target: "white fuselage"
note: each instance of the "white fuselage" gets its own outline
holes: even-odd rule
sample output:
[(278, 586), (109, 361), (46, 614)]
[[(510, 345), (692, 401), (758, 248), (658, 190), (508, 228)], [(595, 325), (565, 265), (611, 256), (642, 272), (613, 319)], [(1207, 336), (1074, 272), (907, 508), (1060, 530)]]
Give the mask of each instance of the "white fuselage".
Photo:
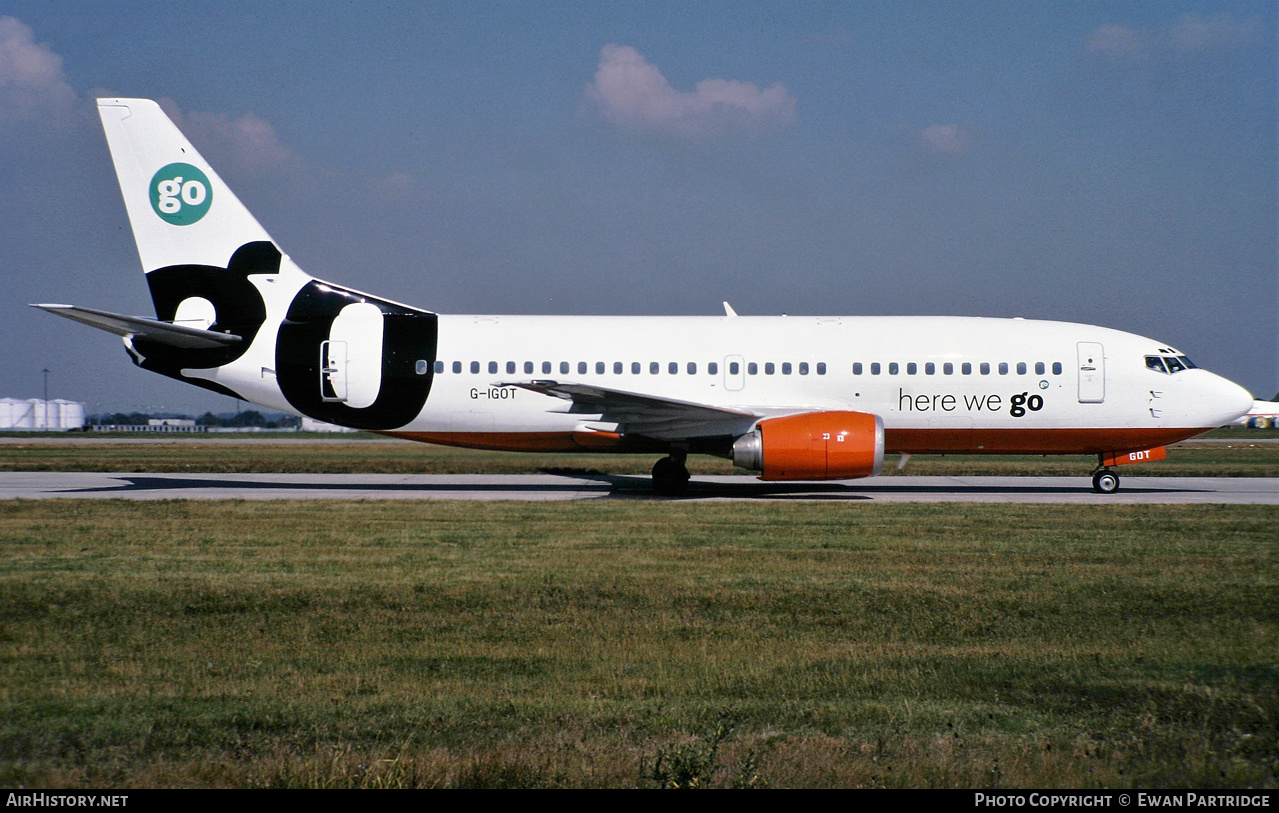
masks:
[[(570, 410), (570, 402), (510, 385), (535, 380), (567, 381), (676, 401), (740, 409), (769, 417), (821, 410), (849, 410), (882, 416), (889, 452), (1092, 453), (1158, 446), (1227, 423), (1246, 411), (1252, 399), (1242, 388), (1205, 370), (1153, 371), (1145, 357), (1179, 355), (1167, 345), (1125, 332), (1080, 324), (1014, 319), (946, 317), (724, 317), (498, 316), (441, 315), (429, 397), (417, 418), (391, 433), (421, 440), (485, 448), (630, 450), (624, 445), (592, 442), (591, 437), (618, 429), (591, 414)], [(270, 390), (269, 381), (250, 375), (235, 386)], [(276, 393), (263, 391), (263, 403), (287, 409)]]

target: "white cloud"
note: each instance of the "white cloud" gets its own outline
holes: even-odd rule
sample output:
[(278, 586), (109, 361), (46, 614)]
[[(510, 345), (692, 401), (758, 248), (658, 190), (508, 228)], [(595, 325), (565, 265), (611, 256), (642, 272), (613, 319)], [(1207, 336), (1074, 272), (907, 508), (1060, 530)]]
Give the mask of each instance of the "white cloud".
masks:
[(184, 113), (170, 100), (162, 99), (160, 104), (184, 133), (205, 152), (213, 153), (206, 158), (234, 161), (243, 169), (259, 173), (287, 173), (299, 167), (301, 162), (295, 153), (280, 142), (273, 126), (266, 120), (250, 114), (233, 117), (226, 114), (193, 111)]
[(968, 151), (972, 142), (972, 135), (967, 129), (957, 124), (934, 124), (923, 129), (919, 135), (919, 141), (925, 152), (934, 157), (950, 157), (959, 155)]
[(597, 109), (602, 117), (621, 130), (682, 139), (700, 139), (722, 135), (772, 132), (790, 126), (796, 118), (796, 104), (780, 81), (763, 90), (753, 83), (721, 79), (706, 79), (699, 82), (691, 93), (674, 89), (657, 67), (632, 47), (610, 44), (603, 47), (594, 81), (586, 86), (586, 100)]
[[(83, 98), (68, 83), (62, 68), (62, 58), (46, 45), (35, 43), (32, 28), (12, 16), (0, 16), (0, 125), (13, 124), (30, 134), (47, 134), (50, 129), (66, 132), (91, 129), (100, 135), (92, 101), (93, 97), (115, 95), (107, 90), (97, 90)], [(297, 156), (280, 142), (272, 125), (266, 120), (250, 115), (234, 118), (221, 114), (192, 112), (184, 113), (167, 98), (160, 103), (178, 126), (199, 145), (223, 158), (237, 162), (243, 167), (258, 172), (287, 172), (301, 164)]]
[(13, 121), (52, 120), (56, 123), (64, 121), (76, 112), (79, 102), (77, 95), (66, 81), (62, 68), (62, 59), (45, 45), (35, 43), (32, 29), (14, 17), (0, 17), (0, 122)]
[(1226, 51), (1252, 44), (1259, 38), (1260, 27), (1256, 20), (1239, 20), (1227, 13), (1218, 13), (1206, 17), (1195, 14), (1184, 14), (1171, 24), (1149, 28), (1110, 24), (1101, 25), (1089, 35), (1087, 46), (1090, 51), (1107, 57), (1121, 59), (1146, 59), (1154, 57), (1197, 54)]
[[(91, 113), (93, 96), (112, 95), (109, 91), (98, 91), (83, 99), (69, 84), (62, 69), (62, 58), (46, 45), (35, 43), (32, 29), (14, 17), (0, 17), (0, 124), (22, 122), (25, 129), (45, 131), (47, 127), (66, 130), (89, 127), (97, 131), (97, 116)], [(184, 113), (171, 100), (163, 99), (160, 103), (178, 126), (195, 142), (220, 158), (237, 162), (244, 168), (258, 172), (284, 172), (299, 165), (299, 160), (293, 152), (281, 144), (272, 125), (266, 120), (250, 115), (234, 118), (221, 114), (192, 112)]]

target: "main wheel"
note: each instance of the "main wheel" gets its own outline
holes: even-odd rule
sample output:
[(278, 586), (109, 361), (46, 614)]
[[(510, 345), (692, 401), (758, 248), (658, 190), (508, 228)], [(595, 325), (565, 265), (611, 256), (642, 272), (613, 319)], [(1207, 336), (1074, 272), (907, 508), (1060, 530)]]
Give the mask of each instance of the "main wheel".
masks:
[(657, 493), (666, 496), (678, 496), (686, 490), (690, 475), (683, 462), (671, 457), (666, 457), (657, 461), (652, 469), (653, 487)]
[(1116, 492), (1119, 487), (1119, 476), (1110, 470), (1102, 470), (1094, 473), (1092, 480), (1093, 487), (1096, 492), (1103, 494), (1111, 494)]

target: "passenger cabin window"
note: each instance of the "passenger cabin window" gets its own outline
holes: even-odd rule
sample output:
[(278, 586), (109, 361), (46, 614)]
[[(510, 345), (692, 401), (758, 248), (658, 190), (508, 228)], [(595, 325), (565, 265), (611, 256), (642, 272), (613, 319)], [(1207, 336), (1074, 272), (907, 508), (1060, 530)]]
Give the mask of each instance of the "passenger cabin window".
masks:
[(495, 361), (489, 361), (487, 366), (489, 374), (496, 374), (498, 371), (498, 363)]
[(758, 375), (758, 364), (754, 362), (750, 362), (747, 366), (747, 371), (749, 375)]
[(669, 362), (668, 367), (668, 374), (674, 375), (678, 373), (679, 366), (677, 362)]
[(458, 361), (454, 361), (452, 364), (452, 372), (455, 374), (460, 374), (462, 371), (462, 362)]
[(929, 362), (925, 364), (925, 375), (935, 375), (936, 370), (935, 363)]
[(619, 375), (623, 373), (623, 363), (619, 361), (613, 363), (613, 374)]
[(961, 370), (962, 374), (966, 376), (972, 374), (972, 364), (968, 362), (964, 362), (961, 366)]
[(946, 375), (952, 375), (954, 371), (953, 363), (948, 362), (943, 364), (943, 373)]
[(765, 364), (765, 375), (773, 375), (775, 372), (775, 365), (772, 361)]
[(783, 375), (792, 375), (792, 364), (789, 362), (783, 362), (781, 367), (781, 371)]
[(1055, 375), (1061, 375), (1063, 370), (1062, 362), (1054, 362), (1052, 365), (1052, 373)]
[(561, 361), (559, 368), (561, 374), (569, 374), (570, 370), (570, 363), (566, 361)]
[(908, 375), (917, 375), (917, 363), (911, 362), (907, 364), (906, 370)]
[(862, 375), (863, 371), (863, 366), (861, 362), (857, 362), (853, 364), (852, 370), (854, 375)]
[(998, 364), (998, 371), (1000, 375), (1007, 375), (1009, 372), (1009, 366), (1007, 362), (1002, 362)]
[(687, 373), (690, 375), (695, 375), (697, 372), (697, 364), (694, 362), (687, 362)]
[(660, 363), (655, 361), (650, 363), (649, 374), (656, 375), (660, 373)]
[(990, 364), (982, 362), (979, 367), (981, 375), (990, 375)]
[(1018, 362), (1017, 365), (1017, 375), (1023, 375), (1027, 374), (1027, 364), (1024, 362)]
[(551, 374), (552, 370), (552, 363), (548, 361), (543, 361), (541, 366), (542, 374)]
[(1042, 362), (1037, 362), (1035, 365), (1035, 372), (1037, 375), (1041, 375), (1045, 374), (1046, 370), (1045, 364)]
[(534, 363), (530, 361), (526, 361), (523, 366), (523, 370), (525, 374), (533, 374), (534, 370)]
[(641, 373), (642, 366), (640, 362), (632, 362), (631, 367), (631, 372), (633, 375), (637, 375)]
[(708, 374), (713, 375), (718, 375), (718, 362), (709, 362), (707, 366)]
[[(807, 362), (800, 362), (798, 365), (798, 371), (800, 375), (809, 375), (809, 366)], [(854, 365), (859, 367), (861, 365)]]
[(480, 371), (480, 363), (477, 361), (472, 361), (470, 364), (470, 372), (473, 374), (478, 374)]
[(816, 373), (819, 375), (826, 375), (826, 362), (818, 362), (816, 365)]
[(875, 362), (870, 364), (870, 371), (872, 375), (879, 375), (881, 371), (881, 366), (879, 362)]

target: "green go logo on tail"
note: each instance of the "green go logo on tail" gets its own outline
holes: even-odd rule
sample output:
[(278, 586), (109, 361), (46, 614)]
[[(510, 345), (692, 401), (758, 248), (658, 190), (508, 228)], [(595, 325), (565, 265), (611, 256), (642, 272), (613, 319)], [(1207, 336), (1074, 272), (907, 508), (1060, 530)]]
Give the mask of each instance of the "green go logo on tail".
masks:
[(208, 211), (212, 202), (212, 188), (206, 175), (198, 168), (186, 163), (172, 163), (160, 169), (153, 177), (150, 184), (150, 202), (156, 214), (170, 224), (182, 226), (197, 223)]

